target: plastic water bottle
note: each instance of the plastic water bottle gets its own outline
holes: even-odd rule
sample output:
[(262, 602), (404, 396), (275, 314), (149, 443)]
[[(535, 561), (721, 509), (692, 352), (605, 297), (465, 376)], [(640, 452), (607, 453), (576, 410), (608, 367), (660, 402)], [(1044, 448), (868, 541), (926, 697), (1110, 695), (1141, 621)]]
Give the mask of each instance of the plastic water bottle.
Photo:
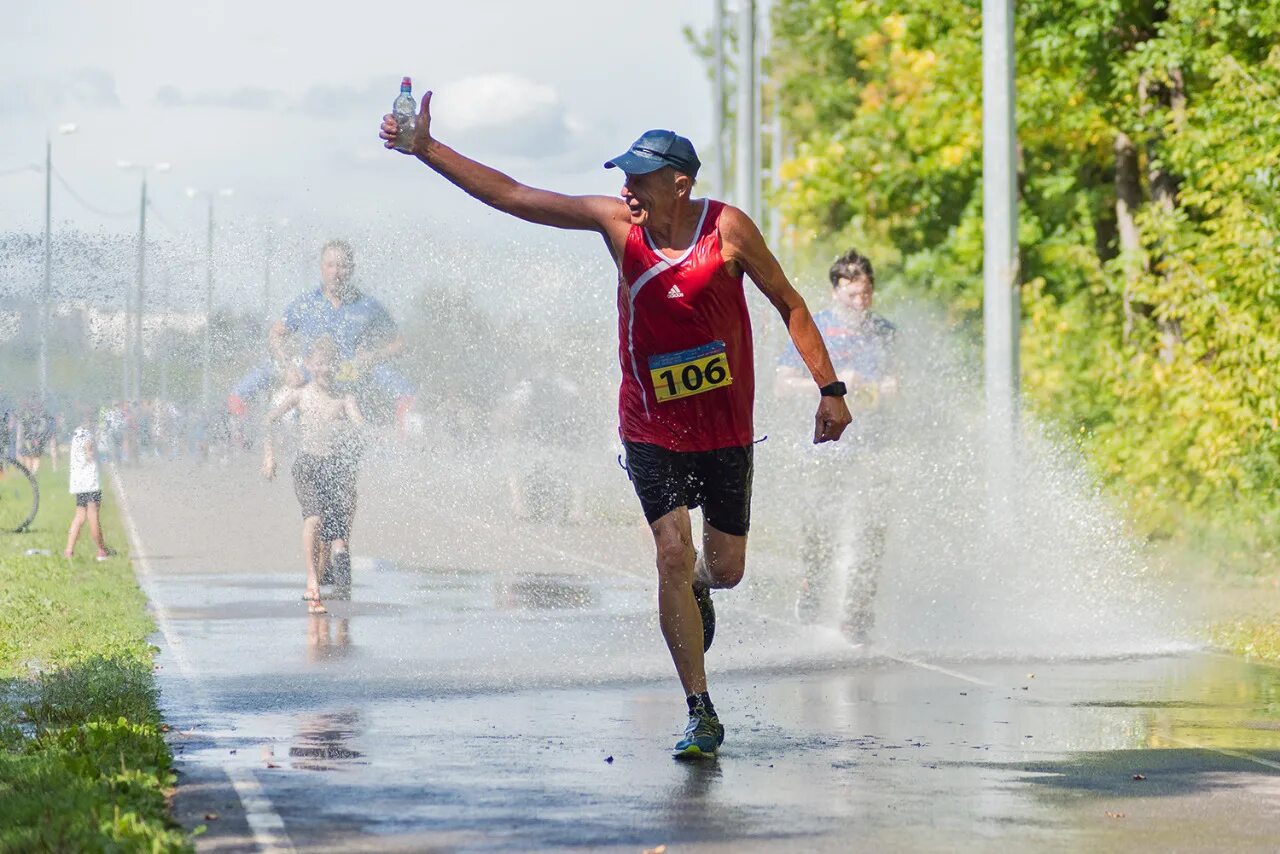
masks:
[(412, 152), (416, 121), (417, 107), (416, 102), (411, 93), (411, 78), (406, 76), (402, 80), (399, 96), (395, 100), (393, 104), (393, 114), (399, 129), (395, 144), (396, 149), (405, 152)]

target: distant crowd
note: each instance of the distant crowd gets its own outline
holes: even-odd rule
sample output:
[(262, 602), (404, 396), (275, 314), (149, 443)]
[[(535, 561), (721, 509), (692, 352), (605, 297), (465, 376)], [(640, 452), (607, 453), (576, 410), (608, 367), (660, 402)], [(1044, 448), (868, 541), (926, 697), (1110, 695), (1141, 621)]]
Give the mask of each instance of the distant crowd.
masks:
[(76, 428), (83, 424), (91, 425), (99, 459), (129, 466), (142, 464), (151, 459), (173, 460), (187, 458), (199, 461), (224, 457), (235, 447), (248, 447), (255, 438), (244, 435), (245, 427), (242, 420), (232, 418), (221, 412), (206, 416), (199, 405), (185, 406), (176, 401), (157, 397), (134, 401), (114, 400), (97, 406), (81, 403), (40, 402), (34, 395), (18, 401), (0, 389), (0, 455), (15, 458), (35, 474), (46, 455), (55, 471)]

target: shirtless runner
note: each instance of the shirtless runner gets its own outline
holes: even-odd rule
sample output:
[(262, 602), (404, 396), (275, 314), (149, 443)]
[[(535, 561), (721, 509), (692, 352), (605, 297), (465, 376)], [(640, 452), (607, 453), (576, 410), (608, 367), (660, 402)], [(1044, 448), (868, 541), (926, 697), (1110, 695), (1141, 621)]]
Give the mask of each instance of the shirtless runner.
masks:
[(288, 390), (278, 404), (268, 413), (262, 473), (268, 479), (274, 478), (276, 471), (272, 433), (275, 422), (291, 411), (298, 410), (300, 433), (299, 452), (293, 466), (294, 488), (303, 515), (303, 549), (307, 572), (306, 590), (303, 597), (310, 613), (327, 613), (320, 599), (320, 574), (330, 558), (348, 560), (348, 537), (356, 502), (356, 463), (351, 426), (363, 426), (365, 421), (352, 395), (338, 396), (333, 392), (332, 385), (337, 358), (336, 347), (331, 339), (323, 337), (313, 343), (304, 363), (311, 380), (301, 387)]

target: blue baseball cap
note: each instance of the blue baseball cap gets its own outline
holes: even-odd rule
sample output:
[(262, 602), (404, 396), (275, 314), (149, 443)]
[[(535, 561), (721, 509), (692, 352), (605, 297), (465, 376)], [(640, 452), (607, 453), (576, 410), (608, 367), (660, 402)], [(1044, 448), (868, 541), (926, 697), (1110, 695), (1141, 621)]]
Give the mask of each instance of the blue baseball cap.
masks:
[(695, 177), (701, 164), (691, 141), (669, 130), (656, 129), (647, 131), (636, 140), (625, 153), (605, 163), (605, 168), (618, 168), (629, 174), (645, 174), (670, 166), (684, 174)]

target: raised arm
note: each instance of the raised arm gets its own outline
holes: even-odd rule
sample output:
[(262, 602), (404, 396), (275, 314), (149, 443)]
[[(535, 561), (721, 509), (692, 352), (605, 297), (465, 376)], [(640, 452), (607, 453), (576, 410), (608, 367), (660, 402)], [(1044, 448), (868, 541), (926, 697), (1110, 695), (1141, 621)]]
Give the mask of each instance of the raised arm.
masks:
[[(595, 231), (612, 238), (628, 226), (629, 216), (626, 206), (620, 198), (604, 196), (572, 196), (526, 186), (497, 170), (466, 157), (433, 138), (430, 132), (430, 102), (433, 94), (429, 91), (424, 94), (420, 112), (416, 119), (413, 152), (408, 152), (476, 199), (500, 211), (530, 222), (565, 229)], [(386, 148), (394, 150), (399, 128), (393, 116), (389, 114), (383, 118), (380, 134)]]
[[(721, 217), (722, 254), (727, 264), (739, 267), (757, 286), (779, 313), (801, 358), (819, 389), (838, 380), (824, 341), (803, 298), (790, 282), (756, 226), (743, 212), (733, 207), (726, 207)], [(852, 419), (842, 396), (832, 397), (822, 396), (815, 419), (814, 443), (837, 441)]]

